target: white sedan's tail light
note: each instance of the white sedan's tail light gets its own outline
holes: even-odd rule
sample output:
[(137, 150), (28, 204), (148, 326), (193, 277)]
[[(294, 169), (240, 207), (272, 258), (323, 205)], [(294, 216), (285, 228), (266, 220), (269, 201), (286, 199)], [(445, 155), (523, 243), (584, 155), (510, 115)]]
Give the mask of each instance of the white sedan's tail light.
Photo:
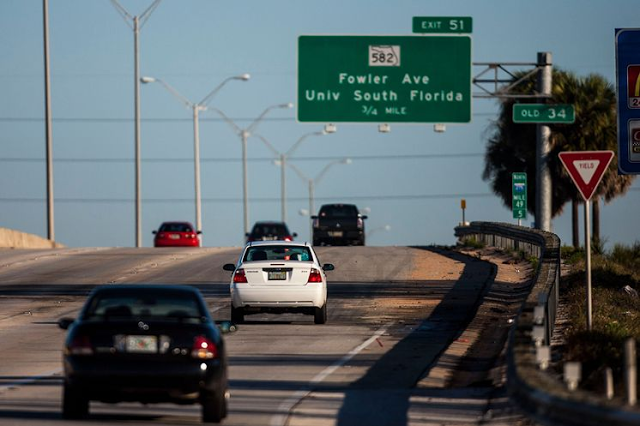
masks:
[(315, 283), (322, 282), (322, 274), (317, 269), (313, 268), (311, 268), (311, 269), (307, 283)]
[(234, 272), (233, 281), (235, 283), (246, 283), (248, 282), (243, 268), (239, 268), (241, 269), (237, 269), (235, 273)]

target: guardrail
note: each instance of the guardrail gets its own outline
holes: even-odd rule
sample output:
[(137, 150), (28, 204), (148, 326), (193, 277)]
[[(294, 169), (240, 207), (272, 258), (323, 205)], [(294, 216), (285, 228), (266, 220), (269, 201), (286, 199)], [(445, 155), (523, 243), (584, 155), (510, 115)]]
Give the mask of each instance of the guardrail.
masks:
[(538, 269), (529, 295), (523, 304), (511, 330), (507, 351), (507, 386), (510, 396), (518, 406), (539, 422), (552, 425), (583, 426), (621, 426), (640, 425), (640, 410), (622, 404), (579, 389), (570, 391), (561, 380), (545, 371), (544, 364), (548, 354), (548, 347), (555, 322), (559, 297), (560, 269), (560, 240), (556, 234), (505, 223), (481, 222), (472, 222), (468, 225), (455, 227), (455, 235), (461, 240), (472, 238), (489, 246), (520, 251), (539, 259)]

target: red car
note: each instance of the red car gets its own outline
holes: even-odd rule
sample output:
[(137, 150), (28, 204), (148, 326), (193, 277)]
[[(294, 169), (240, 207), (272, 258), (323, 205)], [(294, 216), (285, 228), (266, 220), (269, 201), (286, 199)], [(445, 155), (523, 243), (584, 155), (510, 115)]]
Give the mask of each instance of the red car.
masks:
[(193, 225), (188, 222), (163, 222), (157, 231), (152, 231), (155, 236), (154, 241), (154, 247), (201, 247), (200, 238), (201, 231), (196, 231)]

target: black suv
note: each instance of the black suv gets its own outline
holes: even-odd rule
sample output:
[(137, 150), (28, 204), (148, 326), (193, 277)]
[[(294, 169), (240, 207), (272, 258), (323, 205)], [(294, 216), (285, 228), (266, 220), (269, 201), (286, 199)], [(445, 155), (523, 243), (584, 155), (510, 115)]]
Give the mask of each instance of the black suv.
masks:
[(294, 238), (297, 237), (297, 233), (291, 233), (284, 222), (270, 221), (257, 221), (254, 225), (250, 233), (246, 234), (247, 242), (270, 240), (276, 240), (293, 241)]
[(313, 246), (326, 244), (331, 245), (365, 245), (365, 228), (364, 221), (368, 216), (360, 214), (356, 206), (351, 204), (326, 204), (321, 207), (318, 216), (312, 216), (313, 222)]

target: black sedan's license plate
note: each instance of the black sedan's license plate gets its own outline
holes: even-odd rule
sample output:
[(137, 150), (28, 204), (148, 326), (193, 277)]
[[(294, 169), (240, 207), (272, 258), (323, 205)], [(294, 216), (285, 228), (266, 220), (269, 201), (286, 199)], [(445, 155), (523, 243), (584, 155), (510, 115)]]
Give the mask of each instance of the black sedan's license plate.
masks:
[(269, 271), (268, 274), (268, 279), (271, 280), (286, 280), (286, 271)]
[(132, 353), (158, 353), (157, 336), (139, 335), (127, 335), (126, 338), (126, 351)]

